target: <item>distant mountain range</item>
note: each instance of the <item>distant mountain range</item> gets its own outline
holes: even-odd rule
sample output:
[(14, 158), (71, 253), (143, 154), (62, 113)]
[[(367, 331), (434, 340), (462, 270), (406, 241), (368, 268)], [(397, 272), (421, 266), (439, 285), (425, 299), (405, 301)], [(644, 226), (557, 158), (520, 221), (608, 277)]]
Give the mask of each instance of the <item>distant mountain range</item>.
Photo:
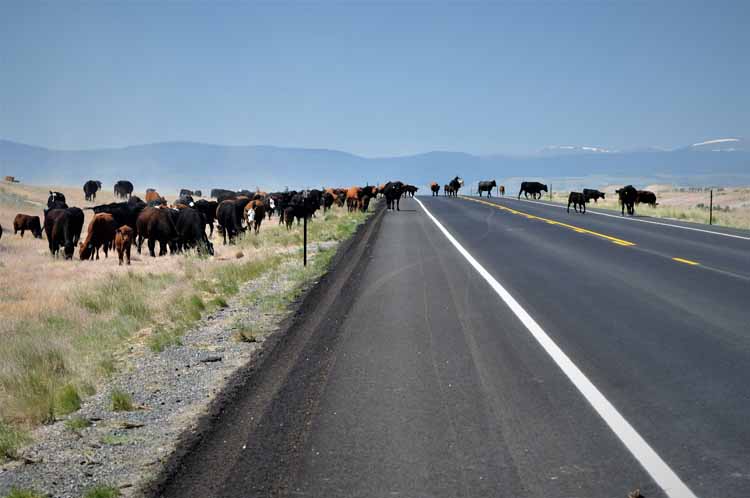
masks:
[(139, 192), (153, 186), (165, 190), (180, 188), (254, 188), (277, 189), (335, 185), (374, 184), (397, 178), (416, 185), (426, 185), (433, 180), (444, 184), (455, 175), (463, 176), (469, 185), (479, 179), (496, 178), (499, 182), (512, 185), (522, 179), (546, 180), (559, 179), (595, 179), (600, 183), (623, 182), (731, 185), (750, 184), (750, 142), (739, 138), (725, 138), (706, 141), (671, 150), (653, 148), (619, 151), (599, 146), (566, 145), (547, 147), (535, 154), (525, 156), (495, 155), (480, 156), (459, 152), (437, 151), (408, 156), (367, 158), (335, 150), (294, 148), (267, 146), (225, 146), (186, 142), (168, 142), (117, 148), (63, 151), (0, 140), (0, 176), (12, 175), (26, 183), (58, 185), (81, 185), (88, 179), (100, 180), (107, 186), (119, 179), (131, 179)]

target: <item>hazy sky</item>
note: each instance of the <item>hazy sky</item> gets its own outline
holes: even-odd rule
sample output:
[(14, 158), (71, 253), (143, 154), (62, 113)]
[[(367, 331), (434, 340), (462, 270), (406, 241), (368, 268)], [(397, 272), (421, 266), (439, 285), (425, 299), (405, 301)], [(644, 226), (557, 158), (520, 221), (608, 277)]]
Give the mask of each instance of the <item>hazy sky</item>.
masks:
[(89, 3), (61, 2), (39, 4), (26, 0), (0, 0), (0, 138), (59, 148), (89, 148), (177, 140), (230, 144), (266, 144), (339, 149), (370, 156), (393, 155), (434, 150), (457, 150), (475, 153), (528, 152), (550, 144), (584, 144), (623, 148), (648, 145), (677, 146), (711, 138), (750, 135), (750, 2), (530, 2), (518, 3), (430, 2), (200, 3), (151, 2)]

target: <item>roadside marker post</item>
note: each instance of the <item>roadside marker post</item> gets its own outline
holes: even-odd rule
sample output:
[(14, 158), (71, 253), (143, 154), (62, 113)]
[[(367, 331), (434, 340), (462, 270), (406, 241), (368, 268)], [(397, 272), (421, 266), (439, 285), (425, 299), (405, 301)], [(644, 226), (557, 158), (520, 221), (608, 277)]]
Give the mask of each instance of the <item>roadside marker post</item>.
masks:
[(307, 227), (308, 221), (307, 206), (307, 202), (308, 192), (306, 189), (303, 194), (304, 199), (303, 204), (305, 208), (305, 213), (303, 223), (303, 266), (307, 266)]
[(713, 194), (713, 189), (711, 189), (710, 192), (709, 212), (709, 225), (712, 225), (712, 214)]

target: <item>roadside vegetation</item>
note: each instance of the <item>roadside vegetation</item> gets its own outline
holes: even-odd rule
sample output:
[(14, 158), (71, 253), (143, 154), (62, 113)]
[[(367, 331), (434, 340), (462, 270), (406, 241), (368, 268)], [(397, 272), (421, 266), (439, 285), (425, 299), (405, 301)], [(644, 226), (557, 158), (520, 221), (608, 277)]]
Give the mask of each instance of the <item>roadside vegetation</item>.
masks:
[[(657, 194), (658, 205), (654, 208), (644, 205), (636, 206), (636, 215), (650, 216), (704, 224), (708, 224), (709, 218), (709, 191), (692, 191), (688, 189), (678, 189), (671, 187), (648, 186), (644, 189), (653, 191)], [(743, 229), (750, 229), (750, 188), (716, 188), (713, 193), (713, 225)], [(607, 193), (606, 200), (600, 200), (596, 203), (592, 202), (588, 204), (588, 208), (608, 209), (619, 212), (620, 206), (614, 193), (615, 187), (608, 186), (601, 189)], [(553, 192), (551, 201), (567, 205), (568, 192)], [(550, 196), (546, 195), (542, 200), (550, 200)]]
[[(248, 234), (235, 245), (222, 246), (215, 237), (216, 255), (210, 258), (192, 254), (154, 258), (134, 255), (131, 267), (117, 267), (116, 257), (92, 262), (53, 260), (49, 255), (45, 241), (18, 237), (6, 231), (14, 214), (34, 206), (40, 211), (47, 189), (14, 187), (16, 191), (3, 190), (0, 200), (0, 222), (6, 230), (0, 245), (0, 279), (9, 284), (0, 291), (0, 312), (4, 318), (0, 327), (0, 460), (17, 457), (17, 449), (29, 441), (30, 430), (36, 425), (52, 422), (77, 411), (86, 398), (102, 388), (108, 377), (126, 364), (125, 352), (130, 344), (141, 343), (155, 354), (180, 343), (181, 337), (205, 315), (227, 305), (228, 299), (239, 293), (243, 284), (274, 272), (285, 272), (297, 285), (294, 292), (281, 295), (256, 291), (242, 298), (267, 300), (270, 306), (288, 306), (305, 284), (319, 277), (329, 263), (337, 242), (350, 236), (367, 215), (335, 208), (324, 215), (321, 210), (308, 226), (308, 244), (313, 258), (306, 269), (301, 265), (302, 226), (289, 231), (277, 224), (277, 218), (265, 220), (259, 235)], [(110, 394), (112, 410), (127, 411), (137, 408), (126, 392), (114, 392)], [(237, 340), (256, 342), (263, 333), (249, 329), (236, 332)], [(85, 429), (87, 422), (72, 416), (66, 426), (73, 431)], [(80, 192), (63, 190), (74, 205), (85, 206)], [(96, 201), (109, 202), (106, 194)]]

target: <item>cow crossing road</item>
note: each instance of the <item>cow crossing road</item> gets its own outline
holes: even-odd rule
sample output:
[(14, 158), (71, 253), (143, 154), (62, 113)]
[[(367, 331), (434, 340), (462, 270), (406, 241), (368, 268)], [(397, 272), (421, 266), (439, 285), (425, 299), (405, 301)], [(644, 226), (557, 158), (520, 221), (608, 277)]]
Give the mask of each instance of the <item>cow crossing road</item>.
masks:
[[(470, 497), (624, 497), (636, 487), (647, 497), (746, 498), (750, 493), (750, 434), (745, 425), (750, 406), (750, 309), (750, 241), (599, 216), (568, 214), (553, 206), (506, 199), (479, 202), (440, 196), (403, 200), (400, 212), (385, 212), (363, 258), (362, 269), (351, 276), (338, 308), (314, 319), (325, 326), (324, 343), (301, 346), (295, 366), (271, 387), (254, 386), (267, 403), (250, 421), (244, 409), (228, 410), (216, 420), (216, 433), (199, 446), (163, 496)], [(297, 376), (312, 366), (317, 365), (313, 376)]]

